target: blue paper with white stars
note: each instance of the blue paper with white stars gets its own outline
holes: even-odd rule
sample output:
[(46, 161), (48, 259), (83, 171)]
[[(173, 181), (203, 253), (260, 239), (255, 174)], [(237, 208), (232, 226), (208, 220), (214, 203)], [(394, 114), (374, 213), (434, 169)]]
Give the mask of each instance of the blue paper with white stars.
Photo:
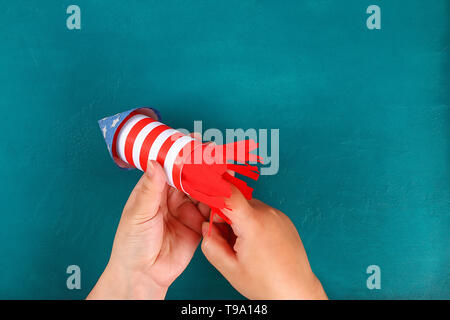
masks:
[[(123, 120), (132, 112), (138, 109), (143, 109), (141, 108), (134, 108), (129, 110), (110, 116), (98, 120), (98, 123), (103, 136), (107, 146), (107, 148), (112, 159), (112, 145), (115, 134), (118, 127)], [(156, 114), (157, 118), (156, 120), (160, 121), (161, 117), (160, 113), (157, 109), (153, 108), (145, 108), (151, 110)], [(121, 168), (123, 167), (118, 166)], [(127, 169), (129, 168), (124, 168)]]

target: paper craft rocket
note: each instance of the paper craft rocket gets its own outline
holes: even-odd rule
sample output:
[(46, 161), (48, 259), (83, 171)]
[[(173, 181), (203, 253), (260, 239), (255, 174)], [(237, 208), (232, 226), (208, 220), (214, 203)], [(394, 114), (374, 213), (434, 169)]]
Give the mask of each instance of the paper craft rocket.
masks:
[(211, 224), (216, 213), (226, 222), (231, 223), (222, 210), (226, 208), (225, 199), (231, 196), (231, 184), (237, 187), (247, 199), (251, 199), (253, 189), (244, 182), (229, 172), (237, 173), (248, 177), (257, 180), (259, 176), (258, 167), (250, 164), (262, 163), (262, 159), (257, 155), (251, 152), (257, 149), (258, 145), (254, 140), (246, 140), (220, 145), (212, 143), (204, 143), (167, 126), (160, 122), (161, 118), (160, 113), (154, 108), (135, 108), (98, 121), (109, 151), (114, 161), (120, 168), (138, 169), (146, 172), (148, 160), (157, 160), (164, 169), (166, 175), (167, 183), (195, 199), (206, 204), (211, 208), (210, 219)]

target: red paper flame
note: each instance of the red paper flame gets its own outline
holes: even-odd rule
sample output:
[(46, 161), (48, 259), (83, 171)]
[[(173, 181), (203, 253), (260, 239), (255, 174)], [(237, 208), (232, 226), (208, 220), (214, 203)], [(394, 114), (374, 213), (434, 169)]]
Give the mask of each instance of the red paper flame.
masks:
[(241, 192), (249, 201), (252, 197), (253, 188), (249, 187), (246, 182), (229, 173), (237, 173), (255, 180), (259, 178), (259, 172), (257, 166), (250, 165), (249, 162), (257, 162), (262, 163), (262, 158), (250, 152), (258, 149), (258, 144), (252, 140), (244, 140), (219, 146), (212, 144), (206, 144), (201, 146), (202, 150), (202, 161), (197, 163), (190, 161), (184, 164), (182, 171), (181, 180), (183, 189), (193, 198), (208, 205), (211, 209), (209, 235), (213, 221), (214, 215), (219, 215), (226, 223), (231, 224), (229, 218), (223, 213), (222, 209), (228, 209), (225, 203), (225, 199), (231, 196), (231, 184), (241, 191)]

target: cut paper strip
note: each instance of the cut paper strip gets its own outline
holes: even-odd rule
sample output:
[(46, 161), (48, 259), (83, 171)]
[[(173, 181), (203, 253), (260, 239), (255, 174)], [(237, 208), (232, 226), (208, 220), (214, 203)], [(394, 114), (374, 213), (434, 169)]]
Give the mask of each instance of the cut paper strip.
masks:
[(164, 169), (168, 184), (189, 195), (193, 198), (208, 205), (211, 209), (210, 222), (212, 224), (214, 215), (220, 216), (226, 223), (231, 224), (231, 220), (224, 214), (223, 209), (227, 209), (225, 199), (231, 197), (231, 184), (238, 188), (246, 199), (251, 199), (253, 190), (246, 182), (229, 173), (236, 173), (257, 180), (259, 176), (258, 168), (250, 163), (262, 163), (262, 158), (252, 152), (258, 149), (258, 144), (252, 140), (246, 140), (220, 145), (216, 145), (212, 143), (205, 144), (170, 127), (160, 122), (159, 112), (150, 108), (137, 108), (100, 120), (99, 124), (111, 155), (118, 167), (129, 169), (136, 168), (145, 172), (149, 160), (157, 160)]

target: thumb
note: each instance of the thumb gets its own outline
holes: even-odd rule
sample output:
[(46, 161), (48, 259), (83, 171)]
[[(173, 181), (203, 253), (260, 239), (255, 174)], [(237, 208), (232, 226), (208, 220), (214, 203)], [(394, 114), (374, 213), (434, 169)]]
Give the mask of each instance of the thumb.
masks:
[[(226, 240), (222, 235), (219, 229), (213, 224), (210, 225), (207, 221), (202, 224), (202, 228), (203, 240), (201, 246), (202, 251), (207, 259), (224, 277), (228, 279), (233, 278), (234, 273), (235, 274), (238, 267), (238, 262), (234, 251)], [(209, 227), (211, 227), (211, 233), (208, 235)]]
[(142, 176), (131, 193), (124, 210), (124, 214), (131, 218), (147, 220), (153, 218), (157, 213), (166, 191), (166, 179), (164, 171), (160, 164), (156, 161), (150, 160), (148, 163), (146, 172)]

